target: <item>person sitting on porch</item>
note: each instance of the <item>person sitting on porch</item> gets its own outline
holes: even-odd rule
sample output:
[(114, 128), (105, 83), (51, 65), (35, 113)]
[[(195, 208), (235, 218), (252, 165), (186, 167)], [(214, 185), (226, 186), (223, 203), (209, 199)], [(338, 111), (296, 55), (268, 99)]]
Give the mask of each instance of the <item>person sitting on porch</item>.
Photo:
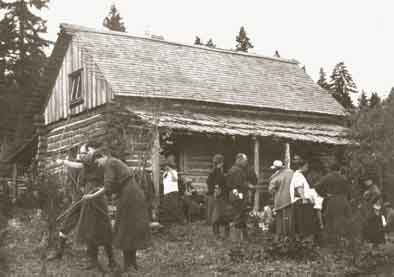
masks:
[(275, 231), (277, 236), (276, 238), (294, 235), (294, 222), (293, 209), (291, 201), (290, 190), (290, 185), (294, 172), (289, 168), (284, 167), (283, 163), (279, 160), (275, 160), (270, 168), (276, 172), (270, 177), (269, 184), (269, 192), (274, 194), (274, 203), (275, 223)]
[(175, 223), (176, 222), (181, 223), (185, 222), (181, 198), (179, 191), (178, 173), (176, 169), (175, 155), (169, 154), (166, 158), (166, 163), (162, 179), (163, 187), (163, 194), (160, 202), (159, 219), (160, 223), (165, 224)]

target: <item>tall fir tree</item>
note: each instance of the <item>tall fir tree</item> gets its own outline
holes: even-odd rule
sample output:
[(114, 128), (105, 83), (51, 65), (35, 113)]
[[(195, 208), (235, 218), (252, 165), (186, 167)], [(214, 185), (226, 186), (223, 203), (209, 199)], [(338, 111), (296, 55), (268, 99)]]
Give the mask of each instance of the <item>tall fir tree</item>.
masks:
[(112, 4), (108, 15), (103, 21), (103, 26), (113, 31), (126, 32), (126, 29), (122, 18), (115, 5), (113, 4)]
[(195, 38), (194, 45), (203, 45), (199, 36), (196, 36)]
[(369, 107), (373, 108), (377, 106), (378, 105), (380, 105), (381, 101), (381, 99), (377, 93), (375, 92), (371, 94), (369, 101)]
[(236, 47), (236, 51), (239, 51), (248, 52), (249, 49), (254, 47), (250, 41), (250, 39), (247, 35), (244, 27), (242, 26), (240, 29), (239, 33), (236, 37), (236, 41), (237, 43)]
[(32, 91), (32, 87), (37, 85), (43, 71), (43, 68), (46, 61), (46, 57), (44, 50), (49, 43), (41, 36), (47, 32), (46, 21), (33, 13), (34, 9), (41, 10), (47, 7), (49, 0), (17, 0), (13, 1), (0, 1), (0, 13), (4, 14), (0, 22), (0, 68), (2, 71), (0, 74), (6, 87), (14, 87), (9, 90), (15, 90), (16, 86), (18, 91), (26, 94)]
[(394, 100), (394, 87), (392, 87), (386, 99), (384, 100), (387, 102), (393, 102)]
[(317, 82), (318, 85), (322, 88), (327, 90), (329, 89), (329, 85), (327, 81), (326, 74), (323, 68), (320, 68), (319, 74), (319, 78)]
[(354, 106), (350, 97), (350, 93), (357, 92), (357, 87), (353, 80), (351, 75), (343, 62), (339, 62), (335, 67), (331, 76), (331, 80), (329, 86), (329, 88), (333, 96), (341, 105), (347, 109), (353, 108)]
[(205, 46), (212, 48), (216, 48), (216, 45), (214, 44), (212, 39), (209, 39)]
[(368, 108), (369, 104), (369, 103), (368, 99), (364, 90), (361, 93), (359, 98), (358, 99), (358, 108), (361, 110), (367, 108)]

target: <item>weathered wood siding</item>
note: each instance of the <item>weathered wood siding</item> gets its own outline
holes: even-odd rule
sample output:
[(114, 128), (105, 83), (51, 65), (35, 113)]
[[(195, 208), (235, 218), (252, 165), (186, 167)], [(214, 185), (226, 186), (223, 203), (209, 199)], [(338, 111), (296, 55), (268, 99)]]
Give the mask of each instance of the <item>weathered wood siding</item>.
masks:
[[(65, 55), (54, 86), (53, 86), (51, 94), (45, 110), (45, 123), (49, 124), (66, 118), (70, 115), (76, 115), (87, 110), (89, 110), (108, 102), (112, 98), (112, 93), (110, 87), (104, 78), (104, 77), (88, 52), (78, 46), (77, 42), (73, 40), (69, 45)], [(82, 69), (82, 92), (83, 103), (71, 108), (70, 107), (70, 81), (69, 74), (81, 69)]]
[(71, 120), (52, 125), (51, 128), (47, 129), (45, 136), (46, 151), (40, 154), (40, 160), (43, 160), (46, 169), (53, 173), (59, 172), (63, 168), (56, 163), (56, 159), (65, 159), (73, 147), (78, 147), (89, 140), (96, 139), (100, 139), (106, 135), (107, 125), (104, 113), (104, 109), (99, 109), (94, 111), (88, 112), (75, 116)]

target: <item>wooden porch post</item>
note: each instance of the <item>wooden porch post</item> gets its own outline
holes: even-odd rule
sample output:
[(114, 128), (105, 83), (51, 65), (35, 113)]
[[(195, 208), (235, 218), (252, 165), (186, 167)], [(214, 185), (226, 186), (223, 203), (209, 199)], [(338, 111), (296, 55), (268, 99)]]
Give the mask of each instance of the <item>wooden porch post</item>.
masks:
[[(254, 147), (254, 169), (258, 180), (259, 180), (260, 166), (260, 142), (258, 138), (259, 137), (253, 137)], [(254, 211), (258, 211), (259, 210), (260, 196), (260, 189), (258, 183), (255, 188), (254, 201)]]
[(285, 146), (284, 153), (284, 164), (286, 168), (290, 168), (291, 166), (291, 154), (290, 143), (287, 142), (283, 145)]
[(17, 178), (17, 164), (15, 163), (13, 163), (12, 172), (12, 176), (13, 192), (13, 197), (15, 200), (18, 196)]
[(153, 202), (153, 209), (152, 213), (153, 221), (157, 221), (158, 219), (158, 211), (160, 199), (160, 136), (159, 131), (157, 127), (155, 127), (154, 138), (152, 152), (152, 176), (155, 192), (155, 196)]

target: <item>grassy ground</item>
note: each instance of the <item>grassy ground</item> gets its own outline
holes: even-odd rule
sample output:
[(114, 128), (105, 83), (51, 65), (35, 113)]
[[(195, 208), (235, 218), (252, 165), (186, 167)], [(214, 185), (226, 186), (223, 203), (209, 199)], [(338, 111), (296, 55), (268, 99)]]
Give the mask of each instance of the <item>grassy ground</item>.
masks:
[[(350, 268), (348, 262), (333, 255), (332, 251), (327, 249), (319, 249), (319, 258), (313, 261), (295, 261), (282, 259), (278, 260), (271, 259), (265, 252), (265, 235), (259, 233), (251, 236), (251, 241), (241, 246), (240, 259), (236, 262), (232, 260), (229, 254), (234, 247), (239, 245), (231, 240), (215, 239), (210, 228), (201, 222), (196, 222), (188, 225), (174, 226), (165, 231), (153, 235), (152, 247), (138, 253), (140, 268), (139, 272), (120, 275), (120, 273), (107, 273), (105, 276), (345, 276), (351, 272), (357, 272), (355, 268)], [(9, 270), (8, 276), (104, 276), (100, 273), (81, 269), (84, 263), (85, 253), (83, 248), (71, 246), (67, 249), (65, 257), (59, 261), (46, 262), (40, 258), (49, 253), (45, 251), (42, 234), (44, 229), (42, 220), (37, 216), (30, 216), (29, 219), (16, 219), (9, 221), (7, 242), (6, 247)], [(100, 260), (102, 264), (106, 266), (106, 259), (101, 249)], [(116, 251), (116, 258), (120, 265), (122, 260), (119, 251)]]

